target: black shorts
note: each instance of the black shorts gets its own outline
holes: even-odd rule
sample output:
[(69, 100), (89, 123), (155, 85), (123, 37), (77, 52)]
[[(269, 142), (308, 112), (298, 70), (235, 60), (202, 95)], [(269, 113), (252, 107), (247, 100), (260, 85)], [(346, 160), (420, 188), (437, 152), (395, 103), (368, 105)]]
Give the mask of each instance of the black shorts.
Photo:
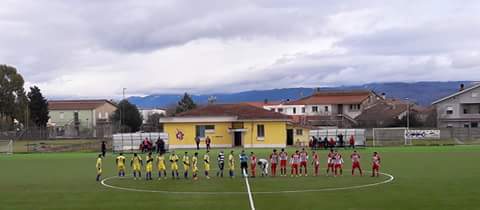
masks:
[(247, 169), (248, 167), (248, 166), (247, 162), (241, 162), (241, 168), (243, 169)]
[(218, 166), (220, 170), (224, 170), (224, 162), (220, 162), (219, 161)]

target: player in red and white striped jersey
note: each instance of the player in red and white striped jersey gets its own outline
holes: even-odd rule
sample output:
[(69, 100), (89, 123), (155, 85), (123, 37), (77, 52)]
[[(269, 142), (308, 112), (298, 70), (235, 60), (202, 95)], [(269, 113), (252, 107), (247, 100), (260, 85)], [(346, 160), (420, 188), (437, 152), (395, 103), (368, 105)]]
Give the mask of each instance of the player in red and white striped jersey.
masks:
[(282, 148), (280, 154), (279, 153), (280, 165), (280, 172), (282, 176), (286, 176), (287, 174), (287, 167), (288, 153), (284, 150), (286, 149)]
[(256, 171), (257, 159), (254, 153), (252, 152), (251, 151), (250, 159), (251, 173), (252, 173), (251, 177), (254, 178), (256, 177)]
[(372, 158), (372, 177), (377, 176), (378, 178), (379, 174), (379, 170), (381, 161), (381, 159), (378, 153), (376, 152), (374, 152)]
[(343, 165), (344, 161), (341, 154), (336, 151), (335, 150), (334, 160), (333, 158), (335, 172), (335, 176), (339, 175), (337, 174), (343, 175)]
[(279, 156), (276, 149), (273, 149), (273, 151), (271, 155), (270, 156), (271, 172), (271, 176), (276, 176), (276, 170), (279, 160)]
[(300, 162), (300, 155), (298, 149), (291, 157), (291, 176), (293, 177), (294, 175), (298, 176), (298, 169)]
[(331, 170), (333, 176), (334, 170), (334, 162), (333, 164), (334, 153), (333, 149), (330, 149), (330, 151), (327, 156), (327, 168), (326, 175), (328, 176)]
[(363, 174), (360, 164), (360, 154), (356, 151), (355, 151), (351, 154), (350, 158), (351, 156), (352, 164), (352, 176), (356, 175), (353, 173), (355, 173), (355, 169), (358, 169), (360, 173), (361, 176), (363, 176)]
[(300, 153), (300, 175), (302, 175), (302, 168), (304, 169), (303, 171), (303, 175), (306, 176), (308, 175), (307, 170), (308, 154), (305, 149), (306, 148), (302, 148), (302, 151)]

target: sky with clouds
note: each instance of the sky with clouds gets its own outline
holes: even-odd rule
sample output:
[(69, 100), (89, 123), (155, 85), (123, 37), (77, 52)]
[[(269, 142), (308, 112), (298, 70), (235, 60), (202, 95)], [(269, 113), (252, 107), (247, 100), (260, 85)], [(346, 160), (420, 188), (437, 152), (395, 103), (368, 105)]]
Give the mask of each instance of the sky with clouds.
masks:
[(1, 0), (0, 13), (0, 62), (14, 66), (22, 73), (28, 86), (37, 84), (48, 97), (81, 98), (112, 98), (121, 96), (123, 86), (129, 95), (144, 95), (156, 93), (178, 93), (182, 92), (205, 93), (238, 92), (244, 90), (292, 87), (311, 87), (361, 84), (371, 82), (403, 81), (410, 82), (417, 81), (480, 80), (480, 1), (472, 0), (379, 1), (337, 0), (240, 0), (236, 1), (214, 0), (149, 0)]

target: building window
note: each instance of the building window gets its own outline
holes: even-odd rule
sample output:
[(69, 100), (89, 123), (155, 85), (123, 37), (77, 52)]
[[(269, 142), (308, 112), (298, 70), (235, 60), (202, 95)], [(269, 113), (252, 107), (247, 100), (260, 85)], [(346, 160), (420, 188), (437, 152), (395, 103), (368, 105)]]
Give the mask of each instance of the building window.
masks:
[(471, 122), (471, 127), (474, 128), (478, 128), (478, 122)]
[(98, 118), (102, 119), (100, 118), (102, 118), (102, 113), (100, 111), (98, 114)]
[(215, 126), (213, 125), (197, 125), (196, 128), (196, 136), (200, 137), (201, 138), (205, 138), (207, 132), (208, 133), (214, 133), (215, 131)]
[(205, 125), (205, 132), (208, 133), (214, 133), (215, 131), (215, 126), (213, 125)]
[(296, 129), (296, 135), (301, 136), (303, 135), (303, 129)]
[(325, 112), (329, 112), (329, 107), (327, 106), (325, 106), (324, 109)]
[(62, 119), (64, 119), (64, 112), (60, 112), (59, 118)]
[(463, 111), (464, 114), (468, 114), (468, 109), (466, 108), (464, 108)]
[(293, 110), (293, 114), (296, 114), (296, 108), (294, 106)]
[(257, 126), (257, 138), (264, 138), (265, 136), (265, 134), (264, 125), (260, 124), (258, 125)]
[(355, 111), (360, 109), (360, 104), (351, 104), (350, 106), (350, 110), (354, 110)]
[(302, 113), (304, 113), (306, 112), (306, 108), (304, 107), (302, 107), (302, 111), (301, 109)]
[(313, 106), (312, 108), (312, 112), (318, 112), (318, 107), (317, 106)]
[(465, 123), (464, 126), (464, 128), (469, 128), (470, 126), (470, 124), (469, 123)]
[(105, 119), (109, 119), (109, 113), (107, 112), (105, 112)]
[(283, 108), (278, 108), (278, 110), (277, 108), (278, 112), (281, 112), (279, 113), (283, 112)]
[(448, 115), (453, 114), (453, 107), (447, 107), (446, 112), (446, 114), (450, 114)]

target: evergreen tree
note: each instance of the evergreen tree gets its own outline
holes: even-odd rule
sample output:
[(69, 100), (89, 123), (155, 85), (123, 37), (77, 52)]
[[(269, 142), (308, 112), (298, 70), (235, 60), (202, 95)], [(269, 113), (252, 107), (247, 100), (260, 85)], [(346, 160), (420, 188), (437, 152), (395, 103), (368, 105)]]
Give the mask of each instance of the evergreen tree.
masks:
[(26, 108), (27, 104), (26, 102), (25, 91), (23, 87), (24, 81), (23, 77), (18, 73), (16, 68), (6, 65), (0, 65), (0, 129), (12, 129), (14, 119), (21, 121), (25, 119), (24, 115)]
[(129, 102), (128, 100), (122, 100), (118, 105), (118, 109), (113, 113), (112, 119), (115, 123), (119, 125), (121, 124), (121, 132), (136, 132), (140, 130), (143, 120), (143, 118), (140, 113), (137, 107)]
[(196, 105), (193, 100), (191, 96), (187, 93), (185, 93), (183, 97), (178, 103), (178, 104), (176, 108), (176, 113), (179, 113), (194, 109), (195, 107), (196, 109)]
[(32, 122), (37, 126), (43, 128), (47, 126), (47, 123), (49, 119), (48, 103), (47, 100), (42, 94), (40, 90), (37, 86), (32, 86), (34, 87), (30, 87), (30, 92), (28, 93), (29, 105), (28, 103), (30, 118), (31, 122)]

